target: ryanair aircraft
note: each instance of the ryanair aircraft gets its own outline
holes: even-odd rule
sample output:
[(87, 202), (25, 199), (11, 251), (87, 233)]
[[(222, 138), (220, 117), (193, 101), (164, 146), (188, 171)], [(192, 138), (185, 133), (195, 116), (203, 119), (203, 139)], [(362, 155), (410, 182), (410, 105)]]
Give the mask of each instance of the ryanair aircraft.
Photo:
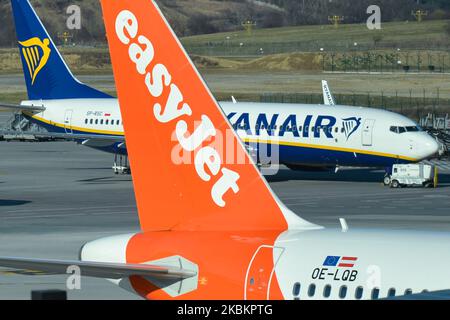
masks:
[[(261, 162), (262, 154), (276, 154), (278, 163), (283, 164), (292, 169), (339, 168), (339, 166), (378, 167), (388, 168), (394, 164), (417, 162), (435, 155), (438, 150), (438, 143), (415, 123), (402, 115), (382, 110), (345, 106), (335, 106), (332, 98), (332, 103), (325, 105), (221, 102), (220, 106), (249, 151), (256, 154), (256, 160)], [(29, 99), (18, 106), (3, 104), (3, 108), (18, 110), (29, 120), (47, 129), (51, 137), (73, 139), (84, 145), (118, 155), (128, 155), (123, 130), (121, 113), (117, 99), (79, 82), (72, 74), (43, 25), (28, 1), (12, 0), (13, 10), (17, 34)], [(155, 90), (167, 86), (170, 80), (165, 69), (157, 67), (150, 81)], [(123, 168), (115, 163), (114, 169)], [(273, 162), (274, 157), (268, 157)]]

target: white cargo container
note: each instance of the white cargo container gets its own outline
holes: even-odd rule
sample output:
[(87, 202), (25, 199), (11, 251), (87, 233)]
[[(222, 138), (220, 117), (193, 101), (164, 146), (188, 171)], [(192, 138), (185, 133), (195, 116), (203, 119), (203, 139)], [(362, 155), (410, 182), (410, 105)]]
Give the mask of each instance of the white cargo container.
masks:
[(433, 187), (437, 187), (438, 183), (438, 172), (436, 167), (432, 165), (420, 164), (397, 164), (392, 166), (392, 174), (385, 177), (384, 182), (385, 185), (388, 185), (393, 188), (405, 187), (410, 186)]

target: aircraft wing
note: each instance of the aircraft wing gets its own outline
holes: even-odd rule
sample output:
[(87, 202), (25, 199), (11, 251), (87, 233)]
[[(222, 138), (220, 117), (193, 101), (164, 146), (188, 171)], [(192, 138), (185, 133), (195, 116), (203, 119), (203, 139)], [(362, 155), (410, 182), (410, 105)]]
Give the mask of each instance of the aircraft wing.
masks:
[(79, 261), (59, 260), (30, 259), (25, 258), (0, 257), (0, 268), (15, 269), (7, 272), (18, 273), (30, 275), (52, 275), (59, 274), (64, 275), (68, 274), (68, 268), (72, 266), (80, 267), (81, 275), (84, 276), (108, 279), (120, 279), (125, 277), (136, 276), (150, 277), (154, 279), (166, 280), (173, 279), (185, 279), (197, 276), (197, 271), (170, 266), (146, 264), (128, 264), (106, 263)]
[(40, 112), (45, 111), (45, 107), (41, 106), (36, 106), (20, 105), (8, 104), (4, 103), (0, 103), (0, 111), (38, 111)]
[(72, 140), (80, 140), (99, 141), (111, 143), (116, 142), (125, 142), (125, 136), (115, 135), (105, 135), (85, 134), (81, 134), (59, 133), (48, 132), (43, 133), (39, 132), (40, 133), (30, 133), (37, 137), (46, 137), (59, 139)]
[(336, 105), (336, 102), (334, 97), (329, 86), (327, 81), (326, 80), (322, 80), (322, 87), (324, 100), (324, 104), (329, 106), (333, 106)]

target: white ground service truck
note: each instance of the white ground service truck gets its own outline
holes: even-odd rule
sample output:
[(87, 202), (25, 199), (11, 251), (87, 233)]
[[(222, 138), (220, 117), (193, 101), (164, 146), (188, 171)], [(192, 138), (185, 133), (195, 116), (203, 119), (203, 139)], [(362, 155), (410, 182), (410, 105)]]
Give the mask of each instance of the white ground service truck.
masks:
[(392, 172), (390, 175), (386, 175), (384, 179), (384, 184), (393, 188), (397, 188), (411, 186), (432, 187), (436, 188), (438, 184), (438, 171), (436, 167), (432, 165), (420, 164), (397, 164), (392, 166)]

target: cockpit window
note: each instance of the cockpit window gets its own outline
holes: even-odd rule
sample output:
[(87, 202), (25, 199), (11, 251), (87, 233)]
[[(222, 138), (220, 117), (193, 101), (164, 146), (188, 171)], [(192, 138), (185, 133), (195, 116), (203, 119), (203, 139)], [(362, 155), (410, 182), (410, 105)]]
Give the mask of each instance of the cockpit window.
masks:
[(398, 133), (398, 127), (395, 126), (391, 126), (390, 129), (391, 132)]
[(421, 128), (417, 126), (408, 126), (407, 128), (406, 126), (406, 131), (409, 132), (417, 132), (421, 131)]
[(423, 130), (418, 126), (409, 126), (403, 127), (395, 126), (391, 126), (390, 129), (391, 132), (397, 133), (399, 134), (407, 132), (420, 132)]

